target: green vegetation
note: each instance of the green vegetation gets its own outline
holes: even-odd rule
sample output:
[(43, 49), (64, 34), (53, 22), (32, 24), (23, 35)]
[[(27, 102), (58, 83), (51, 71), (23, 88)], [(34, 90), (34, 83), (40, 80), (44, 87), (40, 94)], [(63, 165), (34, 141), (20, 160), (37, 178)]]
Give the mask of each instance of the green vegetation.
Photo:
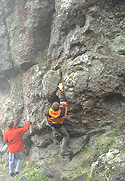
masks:
[[(75, 165), (75, 163), (72, 163), (77, 167), (69, 173), (68, 172), (62, 175), (66, 178), (66, 179), (71, 181), (72, 180), (77, 178), (83, 175), (83, 176), (86, 175), (87, 177), (87, 181), (92, 181), (91, 172), (91, 164), (96, 161), (99, 156), (107, 152), (108, 152), (109, 149), (113, 148), (115, 139), (118, 138), (114, 135), (116, 134), (112, 130), (100, 135), (98, 135), (91, 137), (91, 140), (88, 145), (86, 145), (82, 151), (74, 158), (77, 160), (81, 160), (80, 163)], [(115, 156), (114, 157), (115, 159)]]
[[(40, 169), (35, 168), (31, 171), (29, 171), (21, 176), (24, 178), (25, 178), (26, 181), (31, 181), (29, 180), (36, 181), (43, 181), (48, 177), (46, 175), (41, 173), (40, 170)], [(21, 181), (21, 179), (22, 178), (18, 177), (13, 180), (15, 181)]]
[(98, 154), (100, 155), (106, 152), (111, 148), (113, 147), (114, 142), (117, 137), (112, 135), (111, 137), (107, 137), (106, 135), (106, 138), (103, 134), (101, 137), (100, 135), (100, 138), (97, 142), (96, 146), (96, 150), (98, 150)]
[(21, 170), (24, 170), (32, 168), (35, 164), (36, 162), (35, 161), (31, 161), (27, 160), (28, 159), (24, 156), (22, 161), (21, 164)]
[(0, 169), (1, 171), (5, 171), (8, 170), (9, 165), (9, 161), (5, 162), (7, 163), (0, 163)]
[(46, 61), (41, 58), (37, 60), (39, 65), (39, 72), (44, 65), (45, 67)]
[[(91, 136), (89, 143), (82, 149), (80, 153), (74, 156), (74, 157), (69, 164), (67, 169), (67, 161), (65, 167), (66, 165), (67, 170), (61, 172), (62, 176), (66, 178), (69, 181), (71, 181), (81, 176), (86, 178), (87, 176), (87, 181), (92, 181), (91, 170), (91, 164), (96, 161), (99, 156), (103, 154), (108, 152), (109, 150), (110, 149), (114, 147), (114, 143), (117, 137), (119, 130), (121, 130), (121, 129), (123, 125), (123, 121), (120, 121), (121, 124), (118, 125), (117, 130), (118, 131), (116, 134), (116, 129), (112, 129), (101, 135), (95, 135)], [(15, 181), (20, 181), (22, 177), (23, 178), (27, 181), (31, 180), (33, 181), (37, 181), (41, 180), (45, 181), (49, 180), (47, 176), (42, 174), (41, 171), (41, 165), (38, 165), (40, 169), (34, 168), (35, 162), (33, 161), (28, 160), (26, 156), (24, 156), (24, 157), (21, 164), (21, 176), (20, 174), (15, 177)], [(49, 160), (47, 164), (51, 168), (55, 166), (55, 167), (59, 164), (64, 164), (62, 160), (60, 160), (59, 155), (55, 155), (55, 157), (54, 158)], [(0, 167), (3, 168), (0, 170), (8, 170), (8, 162)], [(108, 178), (110, 173), (108, 169), (107, 170), (103, 179), (104, 181)], [(112, 159), (116, 159), (116, 155), (114, 155)], [(70, 170), (68, 169), (69, 167), (70, 164)]]

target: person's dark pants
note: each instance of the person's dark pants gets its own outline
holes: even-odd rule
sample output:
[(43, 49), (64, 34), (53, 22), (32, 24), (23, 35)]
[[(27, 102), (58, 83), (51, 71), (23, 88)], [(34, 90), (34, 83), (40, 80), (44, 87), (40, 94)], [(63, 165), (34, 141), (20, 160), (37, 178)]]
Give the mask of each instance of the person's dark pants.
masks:
[(65, 128), (63, 127), (65, 126), (61, 126), (61, 128), (56, 128), (52, 126), (49, 125), (47, 119), (45, 118), (42, 122), (38, 124), (38, 128), (41, 129), (45, 128), (47, 126), (51, 127), (54, 132), (57, 132), (60, 136), (61, 134), (62, 139), (61, 148), (61, 154), (69, 150), (67, 150), (69, 139), (69, 135)]
[(61, 135), (62, 139), (61, 148), (61, 154), (69, 150), (67, 150), (69, 139), (69, 135), (65, 128), (63, 127), (65, 126), (61, 126), (61, 128), (56, 128), (52, 127), (53, 131), (59, 133), (57, 134)]

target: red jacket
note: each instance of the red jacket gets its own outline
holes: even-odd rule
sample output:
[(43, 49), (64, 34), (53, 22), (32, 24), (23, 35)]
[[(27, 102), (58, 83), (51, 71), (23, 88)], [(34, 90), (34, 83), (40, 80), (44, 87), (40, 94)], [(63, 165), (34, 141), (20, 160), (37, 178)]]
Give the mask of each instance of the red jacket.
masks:
[(3, 141), (8, 144), (8, 149), (10, 153), (15, 153), (19, 152), (24, 149), (22, 140), (21, 138), (24, 133), (29, 129), (30, 121), (27, 121), (25, 126), (23, 128), (19, 128), (15, 129), (15, 127), (11, 129), (9, 128), (5, 131), (3, 137)]

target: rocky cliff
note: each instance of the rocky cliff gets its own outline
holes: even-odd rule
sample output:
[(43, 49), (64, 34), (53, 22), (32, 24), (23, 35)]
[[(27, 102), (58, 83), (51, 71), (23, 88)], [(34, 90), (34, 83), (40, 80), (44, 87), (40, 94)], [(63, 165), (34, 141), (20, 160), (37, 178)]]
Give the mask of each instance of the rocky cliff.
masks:
[[(68, 102), (68, 112), (64, 124), (70, 135), (70, 146), (74, 153), (74, 157), (82, 151), (86, 144), (90, 144), (92, 138), (96, 135), (104, 134), (114, 128), (119, 128), (118, 134), (124, 134), (124, 112), (125, 88), (124, 83), (125, 69), (125, 37), (124, 33), (125, 27), (124, 21), (125, 13), (125, 7), (124, 0), (92, 0), (25, 0), (0, 0), (0, 92), (0, 125), (2, 130), (6, 130), (6, 125), (7, 119), (12, 119), (16, 121), (16, 126), (24, 126), (25, 122), (25, 117), (29, 112), (32, 122), (32, 129), (23, 137), (26, 149), (25, 153), (32, 161), (47, 160), (51, 159), (54, 155), (59, 154), (58, 136), (56, 143), (49, 128), (42, 131), (37, 130), (36, 124), (42, 120), (44, 110), (50, 106), (54, 100), (58, 100), (58, 96), (56, 92), (58, 83), (61, 81), (63, 82), (66, 95)], [(1, 149), (2, 161), (6, 163), (6, 147), (1, 141)], [(97, 172), (92, 179), (98, 180)], [(97, 161), (92, 158), (91, 163)], [(103, 180), (105, 173), (100, 179)], [(104, 149), (104, 152), (109, 151)]]

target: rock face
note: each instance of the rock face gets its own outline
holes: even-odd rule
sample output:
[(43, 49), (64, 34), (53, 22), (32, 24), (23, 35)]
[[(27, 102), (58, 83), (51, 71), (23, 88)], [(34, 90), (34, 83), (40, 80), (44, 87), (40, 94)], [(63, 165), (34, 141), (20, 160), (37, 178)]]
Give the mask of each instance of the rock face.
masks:
[[(50, 148), (48, 152), (48, 157), (53, 155), (50, 150), (55, 151), (50, 128), (46, 130), (42, 133), (36, 129), (36, 124), (42, 120), (44, 110), (50, 106), (58, 97), (56, 90), (58, 83), (62, 80), (68, 102), (68, 113), (64, 123), (70, 135), (71, 139), (74, 139), (81, 146), (75, 153), (79, 152), (88, 141), (90, 136), (98, 133), (102, 133), (109, 129), (120, 120), (123, 120), (124, 114), (124, 105), (125, 89), (124, 85), (125, 51), (124, 40), (125, 42), (124, 29), (124, 16), (125, 8), (123, 0), (104, 1), (94, 0), (71, 0), (67, 1), (63, 0), (31, 0), (27, 1), (21, 0), (0, 0), (0, 89), (0, 113), (1, 129), (5, 131), (7, 119), (15, 119), (17, 127), (25, 124), (24, 119), (28, 112), (31, 116), (32, 122), (32, 133), (28, 132), (23, 139), (31, 138), (25, 145), (30, 147), (30, 159), (35, 160), (34, 149), (37, 154), (37, 159), (47, 156), (41, 149), (43, 146), (46, 154), (46, 148)], [(34, 141), (40, 138), (40, 142)], [(58, 150), (59, 145), (56, 146)], [(84, 139), (80, 138), (87, 137)]]
[(12, 61), (9, 50), (9, 42), (7, 30), (6, 21), (4, 11), (3, 5), (1, 0), (0, 2), (0, 60), (1, 58), (0, 67), (0, 78), (4, 78), (5, 76), (4, 74), (8, 72), (9, 69), (10, 71), (13, 67)]
[(125, 162), (124, 164), (125, 157), (125, 153), (123, 149), (124, 142), (124, 138), (125, 137), (121, 136), (115, 141), (115, 148), (110, 149), (108, 152), (102, 155), (98, 158), (96, 162), (93, 163), (91, 167), (92, 173), (92, 179), (95, 180), (104, 180), (105, 177), (105, 180), (114, 181), (119, 180), (123, 181), (125, 179), (124, 175), (125, 169)]

